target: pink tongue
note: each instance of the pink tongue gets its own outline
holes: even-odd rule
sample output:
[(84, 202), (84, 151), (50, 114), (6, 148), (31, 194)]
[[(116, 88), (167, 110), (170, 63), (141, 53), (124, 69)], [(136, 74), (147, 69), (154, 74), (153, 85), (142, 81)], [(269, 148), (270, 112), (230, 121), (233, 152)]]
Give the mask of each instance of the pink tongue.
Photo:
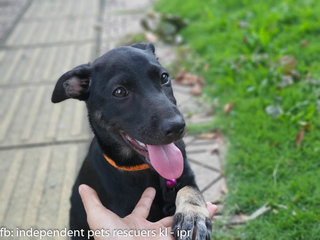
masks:
[(183, 159), (181, 151), (172, 143), (171, 144), (165, 145), (147, 145), (147, 147), (151, 164), (153, 167), (163, 178), (168, 179), (176, 179), (180, 177), (183, 171)]

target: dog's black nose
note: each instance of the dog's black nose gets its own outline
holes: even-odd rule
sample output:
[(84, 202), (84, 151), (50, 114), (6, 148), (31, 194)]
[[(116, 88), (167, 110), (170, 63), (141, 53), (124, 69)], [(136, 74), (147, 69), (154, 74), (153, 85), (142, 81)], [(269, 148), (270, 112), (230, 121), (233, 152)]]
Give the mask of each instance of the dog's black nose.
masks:
[(175, 138), (182, 137), (180, 136), (184, 133), (185, 127), (185, 123), (182, 117), (178, 117), (173, 120), (164, 122), (162, 127), (163, 127), (164, 132), (166, 136), (167, 137), (171, 138)]

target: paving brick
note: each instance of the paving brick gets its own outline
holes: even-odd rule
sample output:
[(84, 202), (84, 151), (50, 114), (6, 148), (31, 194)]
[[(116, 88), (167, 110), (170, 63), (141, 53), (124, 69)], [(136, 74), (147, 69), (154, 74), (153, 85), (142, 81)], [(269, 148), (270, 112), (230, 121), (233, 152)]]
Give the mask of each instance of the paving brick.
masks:
[(54, 86), (56, 80), (65, 72), (80, 64), (86, 63), (92, 60), (91, 53), (93, 47), (93, 43), (86, 43), (86, 44), (59, 46), (51, 46), (46, 48), (26, 49), (0, 50), (4, 55), (3, 59), (0, 62), (0, 73), (2, 77), (0, 80), (0, 86), (6, 86), (19, 85), (19, 87), (32, 83), (36, 83), (43, 82), (50, 83)]
[(96, 16), (98, 11), (98, 7), (99, 1), (85, 0), (67, 0), (69, 1), (61, 0), (52, 0), (48, 1), (40, 0), (33, 0), (32, 4), (26, 12), (23, 17), (22, 21), (30, 19), (34, 19), (36, 20), (41, 19), (42, 21), (48, 19), (53, 20), (63, 18), (81, 17)]
[[(5, 96), (9, 98), (13, 95), (13, 100), (10, 105), (9, 110), (5, 116), (5, 118), (1, 120), (0, 135), (0, 146), (12, 146), (24, 144), (32, 144), (55, 141), (79, 140), (88, 139), (91, 137), (90, 129), (88, 123), (86, 109), (84, 102), (73, 100), (68, 100), (59, 104), (52, 104), (50, 99), (53, 90), (53, 86), (47, 86), (43, 85), (39, 87), (30, 87), (26, 88), (10, 89), (5, 92)], [(32, 106), (31, 110), (28, 106)]]
[(203, 166), (206, 166), (217, 171), (222, 171), (221, 169), (220, 160), (220, 156), (216, 154), (212, 154), (212, 153), (200, 148), (198, 150), (200, 151), (189, 151), (187, 146), (187, 151), (189, 160), (195, 163), (198, 163)]
[(23, 11), (24, 9), (27, 5), (29, 1), (27, 0), (13, 0), (7, 1), (1, 0), (3, 1), (0, 1), (1, 6), (0, 7), (0, 40), (3, 40), (11, 29), (15, 23), (18, 19), (20, 15)]
[(61, 229), (67, 226), (68, 222), (67, 220), (68, 218), (70, 206), (69, 204), (66, 204), (66, 199), (69, 199), (71, 195), (75, 177), (77, 172), (74, 170), (79, 169), (79, 161), (77, 160), (78, 154), (77, 149), (78, 151), (78, 146), (74, 145), (69, 148), (69, 150), (68, 155), (66, 160), (65, 171), (63, 180), (63, 184), (59, 203), (59, 207), (58, 214), (55, 226), (59, 229)]
[[(5, 168), (1, 167), (1, 174), (3, 179), (2, 183), (0, 199), (1, 200), (0, 211), (0, 224), (2, 225), (7, 222), (5, 220), (6, 213), (11, 201), (11, 195), (13, 195), (16, 188), (16, 184), (20, 171), (22, 163), (23, 163), (24, 153), (23, 151), (17, 151), (19, 152), (8, 154), (4, 153), (4, 154), (0, 156), (1, 158), (4, 157), (6, 158), (1, 159), (1, 163), (7, 166)], [(9, 166), (8, 163), (12, 163)]]
[(140, 23), (146, 11), (152, 2), (152, 0), (129, 1), (127, 0), (106, 0), (106, 7), (103, 15), (102, 34), (102, 39), (101, 54), (115, 47), (119, 46), (119, 40), (123, 39), (126, 36), (132, 34), (141, 33), (143, 30)]
[[(42, 21), (27, 21), (20, 24), (15, 29), (8, 39), (6, 43), (9, 46), (24, 46), (40, 44), (49, 44), (62, 42), (81, 41), (87, 41), (94, 40), (94, 26), (95, 18), (87, 19), (78, 18), (73, 20), (67, 19), (62, 19), (50, 22)], [(84, 28), (87, 31), (83, 31)]]
[[(34, 177), (34, 183), (30, 186), (32, 186), (29, 192), (29, 197), (24, 215), (23, 221), (22, 225), (29, 228), (36, 225), (36, 223), (38, 215), (38, 207), (40, 203), (42, 196), (42, 194), (41, 194), (44, 190), (45, 186), (44, 185), (49, 166), (51, 154), (51, 148), (46, 148), (40, 156), (39, 161), (35, 170)], [(27, 164), (31, 165), (30, 163)]]
[(206, 186), (207, 188), (208, 184), (221, 175), (217, 172), (197, 164), (190, 162), (190, 165), (195, 174), (196, 181), (200, 190), (203, 190)]
[(109, 8), (112, 11), (125, 11), (139, 9), (148, 9), (152, 3), (152, 2), (156, 2), (152, 0), (130, 0), (132, 1), (126, 0), (107, 0), (106, 2), (107, 8), (107, 12)]
[[(5, 116), (2, 119), (0, 127), (0, 142), (2, 142), (6, 139), (6, 135), (9, 130), (8, 131), (11, 122), (13, 118), (14, 117), (20, 102), (22, 98), (22, 91), (21, 89), (17, 91), (16, 91), (11, 103), (7, 105), (8, 107), (6, 114), (2, 114)], [(3, 94), (8, 94), (5, 92), (3, 92)], [(4, 109), (5, 109), (5, 107), (1, 108)], [(5, 103), (7, 102), (3, 102), (1, 103)]]
[(9, 37), (6, 42), (7, 46), (46, 44), (73, 41), (79, 41), (94, 40), (95, 33), (94, 29), (99, 1), (83, 0), (72, 0), (66, 1), (60, 0), (44, 1), (39, 0), (31, 2), (33, 3), (26, 12)]
[(186, 134), (183, 139), (185, 144), (187, 145), (193, 142), (191, 141), (194, 141), (194, 136)]
[(180, 92), (186, 94), (188, 94), (189, 96), (190, 92), (190, 88), (189, 86), (181, 85), (177, 83), (173, 80), (173, 86), (175, 89), (175, 91), (176, 93)]
[[(166, 68), (170, 68), (174, 63), (176, 60), (177, 55), (176, 52), (176, 46), (169, 46), (165, 44), (156, 42), (157, 43), (154, 43), (156, 50), (155, 52), (157, 57), (158, 57), (159, 62)], [(170, 76), (173, 78), (172, 84), (175, 86), (177, 85), (174, 80), (175, 76), (173, 75)], [(172, 72), (170, 73), (172, 74), (176, 74), (178, 73)], [(177, 92), (178, 91), (174, 92), (177, 93)]]
[[(192, 101), (192, 96), (190, 94), (184, 93), (177, 91), (176, 92), (175, 90), (174, 95), (177, 101), (177, 106), (178, 104), (179, 108), (185, 103), (189, 101)], [(174, 84), (174, 88), (176, 87)]]
[(14, 226), (22, 226), (24, 221), (24, 214), (28, 204), (28, 199), (34, 183), (34, 177), (36, 173), (36, 166), (39, 166), (39, 164), (41, 153), (33, 151), (25, 151), (23, 155), (23, 159), (21, 163), (20, 170), (15, 182), (14, 189), (10, 198), (9, 204), (8, 204), (4, 222), (9, 226), (13, 227)]
[(225, 188), (226, 184), (225, 180), (226, 179), (222, 178), (218, 180), (218, 181), (211, 185), (211, 187), (210, 187), (203, 192), (204, 198), (208, 201), (215, 203), (221, 201), (223, 196), (222, 189)]
[(34, 148), (16, 151), (14, 150), (1, 151), (0, 159), (1, 165), (0, 169), (1, 173), (1, 179), (6, 183), (1, 186), (0, 225), (4, 224), (8, 227), (14, 227), (18, 226), (28, 227), (35, 226), (51, 228), (62, 227), (67, 227), (68, 219), (69, 199), (74, 179), (82, 162), (84, 153), (83, 149), (87, 150), (87, 144), (68, 144), (70, 145), (43, 147)]
[(114, 13), (110, 12), (109, 14), (106, 13), (103, 21), (102, 38), (101, 54), (102, 54), (111, 49), (120, 45), (121, 39), (125, 41), (125, 36), (142, 31), (140, 23), (140, 19), (144, 16), (141, 14), (130, 14), (130, 15), (122, 13)]

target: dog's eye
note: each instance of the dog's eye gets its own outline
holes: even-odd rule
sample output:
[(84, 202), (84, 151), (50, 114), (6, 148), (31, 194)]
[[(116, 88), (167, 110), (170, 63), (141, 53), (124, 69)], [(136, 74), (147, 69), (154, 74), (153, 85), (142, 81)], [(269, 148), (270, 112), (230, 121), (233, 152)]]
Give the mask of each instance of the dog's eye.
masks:
[(165, 84), (168, 83), (169, 79), (169, 75), (166, 73), (162, 73), (161, 76), (161, 84)]
[(128, 91), (123, 87), (119, 87), (117, 88), (113, 91), (113, 95), (117, 97), (124, 97), (128, 95)]

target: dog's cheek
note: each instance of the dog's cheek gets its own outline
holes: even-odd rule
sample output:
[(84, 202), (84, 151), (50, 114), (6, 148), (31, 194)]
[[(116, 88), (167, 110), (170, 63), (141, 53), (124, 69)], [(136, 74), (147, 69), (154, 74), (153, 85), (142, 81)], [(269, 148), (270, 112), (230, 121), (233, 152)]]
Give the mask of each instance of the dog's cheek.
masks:
[(89, 114), (89, 121), (92, 128), (95, 134), (99, 133), (103, 135), (107, 135), (107, 136), (113, 133), (114, 132), (112, 124), (109, 123), (104, 117), (101, 111), (96, 111), (91, 114)]
[(95, 111), (94, 113), (94, 117), (97, 122), (101, 122), (102, 118), (102, 112), (100, 111)]
[[(114, 129), (118, 129), (118, 126), (114, 126), (118, 124), (113, 124), (109, 122), (107, 122), (103, 116), (103, 113), (100, 111), (95, 111), (93, 115), (96, 123), (97, 123), (99, 127), (110, 133), (114, 132)], [(119, 150), (120, 154), (125, 158), (129, 158), (133, 156), (134, 152), (133, 149), (128, 146), (121, 144), (122, 147)], [(115, 139), (119, 141), (121, 141), (121, 137), (119, 136), (118, 135)]]
[(97, 125), (101, 128), (108, 132), (112, 132), (112, 130), (117, 128), (117, 124), (113, 124), (104, 117), (102, 112), (100, 111), (95, 111), (93, 114), (93, 120), (95, 121), (91, 121), (92, 123)]
[(105, 131), (109, 131), (110, 129), (110, 127), (105, 120), (101, 111), (97, 111), (93, 113), (93, 117), (92, 119), (94, 120), (89, 121), (92, 123), (90, 124), (96, 125), (101, 128), (105, 130)]
[(122, 146), (120, 150), (121, 157), (122, 156), (125, 158), (129, 158), (133, 156), (134, 152), (132, 149), (132, 148), (124, 146)]

